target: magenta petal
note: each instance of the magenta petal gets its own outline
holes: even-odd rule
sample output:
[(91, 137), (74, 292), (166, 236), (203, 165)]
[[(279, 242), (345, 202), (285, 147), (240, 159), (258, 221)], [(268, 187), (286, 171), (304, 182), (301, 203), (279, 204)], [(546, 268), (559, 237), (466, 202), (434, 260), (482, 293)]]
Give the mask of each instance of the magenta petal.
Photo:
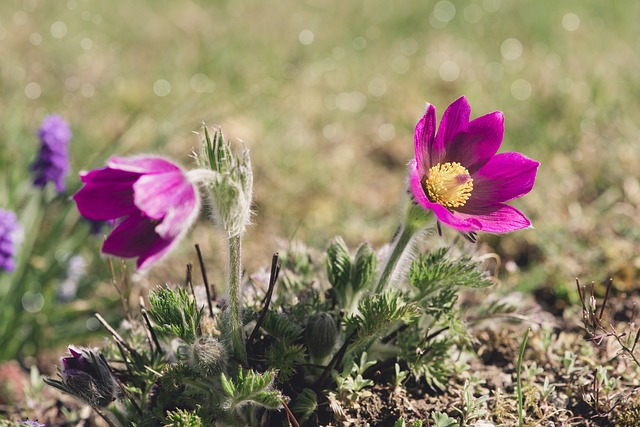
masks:
[(125, 258), (136, 257), (150, 249), (161, 238), (155, 231), (155, 225), (151, 220), (140, 213), (136, 213), (129, 216), (120, 223), (111, 233), (105, 241), (101, 252)]
[(441, 119), (438, 130), (433, 143), (430, 149), (430, 156), (431, 166), (444, 161), (447, 145), (454, 139), (456, 135), (462, 132), (466, 132), (469, 124), (470, 112), (470, 107), (465, 97), (463, 96), (452, 103), (445, 111)]
[(73, 197), (78, 207), (80, 214), (86, 218), (96, 220), (102, 220), (102, 221), (114, 219), (127, 215), (137, 210), (133, 202), (133, 183), (138, 179), (140, 175), (135, 173), (120, 171), (108, 168), (103, 168), (86, 173), (82, 175), (82, 181), (86, 184)]
[(409, 187), (415, 201), (428, 210), (430, 207), (431, 203), (424, 192), (421, 182), (422, 176), (417, 163), (416, 160), (411, 160), (408, 165), (409, 171)]
[(142, 215), (132, 215), (123, 221), (109, 236), (105, 241), (102, 250), (103, 253), (125, 258), (139, 257), (137, 263), (138, 268), (145, 268), (151, 265), (165, 254), (176, 240), (174, 239), (162, 239), (155, 231), (155, 224), (150, 220)]
[(533, 187), (539, 165), (539, 162), (530, 159), (520, 153), (514, 152), (499, 153), (491, 158), (488, 163), (473, 176), (473, 189), (471, 197), (461, 211), (473, 214), (478, 207), (511, 200), (527, 194)]
[(428, 171), (432, 164), (430, 164), (429, 148), (433, 143), (435, 137), (436, 125), (436, 111), (434, 106), (429, 104), (423, 117), (417, 123), (414, 134), (414, 147), (417, 163), (422, 171)]
[(518, 210), (508, 205), (500, 203), (482, 207), (476, 211), (471, 215), (459, 213), (459, 217), (473, 219), (480, 223), (480, 228), (483, 232), (494, 233), (506, 233), (525, 228), (531, 227), (531, 223), (525, 215)]
[(154, 229), (162, 238), (174, 238), (192, 223), (192, 218), (197, 213), (198, 199), (197, 194), (193, 186), (181, 171), (177, 173), (166, 173), (141, 177), (134, 185), (135, 203), (148, 217), (163, 221)]
[(142, 174), (153, 174), (171, 172), (181, 172), (180, 168), (172, 163), (160, 157), (148, 156), (133, 156), (135, 157), (126, 158), (114, 157), (110, 159), (107, 166), (115, 169)]
[(446, 151), (445, 162), (458, 162), (467, 169), (469, 173), (473, 174), (485, 165), (498, 150), (502, 142), (504, 134), (504, 117), (502, 112), (494, 112), (475, 119), (469, 123), (467, 131), (459, 134), (452, 140), (446, 144)]
[(431, 208), (439, 221), (463, 233), (474, 232), (481, 230), (482, 226), (481, 222), (474, 216), (461, 215), (456, 212), (453, 212), (439, 204), (432, 204)]
[(162, 239), (155, 243), (146, 253), (141, 255), (138, 259), (136, 264), (138, 269), (144, 270), (150, 267), (166, 255), (174, 244), (178, 241), (176, 240), (168, 240)]

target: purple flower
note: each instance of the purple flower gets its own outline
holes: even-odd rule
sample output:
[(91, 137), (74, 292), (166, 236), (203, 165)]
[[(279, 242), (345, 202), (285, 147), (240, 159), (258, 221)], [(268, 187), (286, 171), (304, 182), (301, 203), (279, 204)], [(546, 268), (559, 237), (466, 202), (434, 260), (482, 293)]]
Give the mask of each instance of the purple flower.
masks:
[(66, 391), (88, 402), (95, 407), (105, 407), (117, 397), (117, 385), (116, 380), (110, 368), (103, 357), (95, 351), (89, 348), (76, 348), (69, 345), (68, 350), (71, 356), (61, 357), (62, 368), (59, 372)]
[(160, 157), (140, 156), (128, 158), (111, 158), (106, 167), (81, 174), (84, 185), (73, 197), (82, 216), (92, 220), (108, 221), (117, 219), (117, 225), (105, 241), (101, 252), (125, 258), (137, 257), (137, 267), (145, 270), (165, 255), (186, 232), (198, 215), (200, 203), (198, 191), (178, 166)]
[(464, 233), (483, 231), (493, 233), (503, 233), (529, 227), (531, 223), (519, 210), (502, 203), (522, 196), (529, 192), (533, 187), (539, 163), (515, 152), (496, 154), (502, 142), (504, 133), (504, 117), (501, 111), (494, 112), (469, 121), (470, 107), (465, 97), (461, 97), (449, 106), (443, 116), (436, 134), (436, 109), (429, 105), (425, 114), (417, 124), (414, 137), (415, 158), (409, 164), (409, 179), (410, 189), (416, 202), (426, 209), (434, 212), (438, 220)]
[(21, 228), (14, 212), (0, 209), (0, 268), (8, 272), (14, 271), (15, 267), (15, 263), (14, 258), (16, 249), (17, 241), (21, 232)]
[(18, 420), (19, 425), (23, 426), (38, 427), (43, 427), (46, 425), (40, 423), (36, 420), (31, 420), (25, 419), (27, 420)]
[(63, 193), (65, 190), (65, 180), (69, 170), (68, 145), (72, 135), (67, 123), (59, 115), (51, 115), (45, 118), (38, 132), (41, 143), (40, 152), (35, 162), (31, 165), (31, 169), (34, 173), (34, 185), (41, 187), (45, 187), (48, 182), (54, 182), (57, 193)]

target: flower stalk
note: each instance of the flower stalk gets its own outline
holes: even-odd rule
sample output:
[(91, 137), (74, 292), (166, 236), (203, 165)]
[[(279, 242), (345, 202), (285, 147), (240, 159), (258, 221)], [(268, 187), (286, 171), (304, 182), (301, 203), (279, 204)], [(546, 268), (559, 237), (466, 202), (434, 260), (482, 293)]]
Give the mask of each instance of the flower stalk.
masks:
[(418, 234), (433, 225), (432, 216), (426, 211), (411, 200), (407, 202), (405, 218), (400, 230), (394, 242), (392, 251), (384, 267), (374, 290), (374, 294), (378, 294), (385, 290), (391, 280), (397, 272), (403, 268), (403, 264), (401, 260), (406, 257), (406, 253), (412, 250), (412, 244)]
[(234, 150), (220, 129), (215, 129), (211, 135), (206, 126), (203, 126), (200, 154), (196, 154), (196, 161), (203, 170), (200, 174), (213, 222), (226, 236), (229, 248), (227, 285), (228, 295), (228, 331), (231, 343), (233, 357), (242, 364), (246, 364), (246, 352), (242, 321), (241, 288), (242, 271), (241, 250), (242, 238), (251, 220), (251, 207), (253, 178), (248, 150), (244, 147), (240, 150)]
[(228, 308), (229, 330), (233, 352), (233, 356), (243, 364), (246, 362), (246, 352), (241, 315), (241, 279), (242, 275), (241, 268), (242, 242), (242, 235), (228, 237), (229, 252), (228, 263), (228, 292), (229, 296), (228, 303)]

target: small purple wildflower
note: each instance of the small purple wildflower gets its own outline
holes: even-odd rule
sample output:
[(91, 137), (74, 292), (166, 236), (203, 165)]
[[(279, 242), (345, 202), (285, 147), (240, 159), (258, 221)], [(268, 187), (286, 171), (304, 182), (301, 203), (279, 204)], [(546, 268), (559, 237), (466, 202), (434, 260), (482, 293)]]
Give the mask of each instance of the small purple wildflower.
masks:
[(18, 420), (19, 425), (23, 426), (38, 427), (45, 427), (45, 424), (42, 424), (40, 423), (36, 420), (31, 420), (25, 419), (27, 420)]
[(64, 119), (57, 115), (50, 115), (44, 119), (38, 132), (38, 136), (41, 142), (41, 147), (38, 157), (31, 167), (31, 169), (34, 173), (34, 185), (40, 187), (45, 187), (48, 182), (54, 182), (57, 192), (62, 194), (65, 190), (65, 180), (69, 172), (68, 145), (72, 135), (68, 125)]
[(179, 167), (171, 162), (159, 157), (139, 156), (128, 158), (111, 158), (104, 168), (82, 173), (81, 178), (85, 185), (73, 196), (81, 215), (88, 219), (105, 221), (116, 220), (116, 227), (110, 234), (103, 245), (102, 252), (124, 258), (138, 257), (137, 265), (138, 269), (146, 269), (169, 252), (172, 247), (178, 242), (197, 218), (200, 204), (198, 191)]
[(439, 221), (464, 233), (482, 231), (492, 233), (504, 233), (532, 226), (529, 219), (518, 210), (504, 203), (527, 194), (534, 185), (539, 163), (516, 152), (496, 153), (502, 143), (504, 132), (504, 115), (498, 111), (470, 120), (470, 107), (465, 97), (461, 97), (452, 103), (445, 111), (436, 134), (436, 111), (432, 105), (428, 105), (427, 111), (416, 126), (414, 138), (415, 158), (409, 164), (409, 179), (410, 189), (415, 201), (427, 210), (432, 210)]
[(21, 232), (21, 228), (17, 220), (16, 214), (11, 211), (0, 209), (0, 268), (8, 272), (14, 271), (15, 267), (15, 263), (14, 259), (15, 255), (18, 237)]

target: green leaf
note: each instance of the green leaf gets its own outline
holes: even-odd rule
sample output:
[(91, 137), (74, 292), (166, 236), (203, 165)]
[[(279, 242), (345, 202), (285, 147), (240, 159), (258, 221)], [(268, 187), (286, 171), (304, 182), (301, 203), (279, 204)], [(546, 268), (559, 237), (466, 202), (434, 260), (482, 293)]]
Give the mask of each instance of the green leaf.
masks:
[(270, 346), (266, 353), (267, 364), (270, 368), (278, 371), (278, 376), (280, 381), (286, 381), (294, 374), (298, 364), (304, 362), (305, 354), (305, 349), (303, 345), (289, 345), (277, 341), (272, 345)]
[(459, 427), (459, 424), (457, 420), (448, 416), (449, 415), (439, 412), (433, 412), (432, 415), (433, 424), (431, 425), (434, 427)]
[(318, 405), (316, 393), (312, 390), (307, 388), (302, 390), (302, 392), (297, 395), (291, 407), (292, 411), (299, 416), (299, 420), (303, 422), (316, 410)]
[(230, 411), (235, 411), (247, 403), (252, 403), (260, 405), (270, 409), (276, 409), (281, 407), (282, 403), (282, 398), (279, 392), (272, 389), (272, 384), (275, 379), (276, 375), (275, 371), (268, 371), (262, 374), (249, 370), (241, 369), (234, 380), (228, 378), (223, 374), (221, 374), (221, 381), (223, 389), (229, 398), (226, 405)]
[(409, 278), (410, 284), (419, 291), (419, 299), (430, 294), (439, 289), (454, 287), (463, 287), (480, 288), (490, 286), (492, 282), (478, 267), (478, 263), (469, 257), (463, 257), (459, 259), (451, 259), (447, 257), (448, 252), (448, 248), (442, 248), (434, 252), (427, 254), (421, 254), (413, 263), (410, 270)]
[(180, 338), (187, 343), (193, 344), (197, 335), (197, 331), (203, 312), (203, 307), (198, 309), (195, 301), (193, 301), (187, 291), (181, 288), (173, 290), (166, 288), (161, 288), (149, 293), (149, 301), (150, 307), (148, 314), (155, 324), (158, 332), (172, 334)]
[(358, 306), (358, 313), (352, 316), (347, 319), (349, 326), (357, 331), (353, 347), (356, 348), (369, 345), (372, 341), (384, 335), (392, 324), (399, 321), (409, 323), (419, 317), (420, 313), (419, 309), (415, 304), (406, 302), (403, 297), (398, 291), (391, 290), (379, 295), (369, 295), (361, 300)]
[(202, 427), (203, 425), (202, 419), (194, 412), (189, 411), (181, 409), (177, 409), (173, 411), (168, 411), (165, 420), (165, 427)]
[(301, 339), (304, 331), (303, 327), (289, 318), (286, 314), (280, 314), (273, 311), (268, 311), (263, 321), (262, 328), (275, 339), (284, 343), (292, 343)]
[(341, 237), (336, 237), (333, 242), (329, 247), (327, 251), (327, 271), (329, 281), (336, 290), (340, 293), (349, 285), (351, 273), (351, 262), (349, 252), (345, 243)]

